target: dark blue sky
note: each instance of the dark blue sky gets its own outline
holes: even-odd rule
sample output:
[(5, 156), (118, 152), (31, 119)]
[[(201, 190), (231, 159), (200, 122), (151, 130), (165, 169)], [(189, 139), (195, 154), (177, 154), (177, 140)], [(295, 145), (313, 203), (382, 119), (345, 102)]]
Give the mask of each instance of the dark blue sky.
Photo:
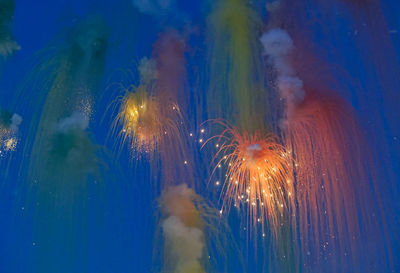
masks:
[[(113, 145), (106, 140), (111, 118), (103, 111), (115, 97), (116, 91), (108, 88), (112, 82), (122, 78), (117, 70), (132, 68), (132, 63), (145, 56), (151, 57), (152, 45), (161, 30), (170, 25), (184, 32), (190, 29), (193, 34), (188, 43), (194, 52), (205, 50), (203, 38), (206, 14), (208, 8), (207, 1), (178, 1), (179, 11), (172, 11), (175, 15), (170, 17), (143, 15), (127, 0), (114, 1), (104, 0), (91, 1), (79, 0), (53, 0), (17, 1), (14, 20), (12, 26), (15, 37), (22, 49), (6, 60), (0, 62), (0, 107), (19, 111), (16, 93), (32, 83), (26, 80), (38, 59), (38, 53), (66, 29), (88, 14), (96, 13), (105, 16), (110, 32), (110, 37), (104, 77), (102, 83), (103, 96), (98, 105), (91, 129), (98, 144), (105, 144), (110, 151)], [(385, 14), (397, 56), (389, 55), (390, 61), (382, 59), (383, 66), (394, 66), (386, 68), (398, 79), (384, 82), (389, 88), (382, 90), (377, 77), (374, 73), (374, 65), (362, 43), (353, 24), (352, 18), (347, 11), (337, 14), (336, 27), (311, 26), (315, 44), (323, 49), (325, 61), (346, 71), (368, 90), (364, 99), (359, 99), (360, 93), (351, 88), (343, 89), (341, 95), (353, 104), (365, 126), (385, 165), (392, 165), (393, 175), (382, 179), (384, 211), (389, 212), (387, 222), (391, 239), (396, 272), (400, 270), (400, 248), (399, 243), (400, 225), (400, 203), (398, 199), (400, 167), (400, 88), (397, 84), (400, 78), (400, 2), (396, 0), (383, 0)], [(152, 266), (153, 241), (156, 228), (155, 220), (156, 196), (153, 186), (148, 183), (150, 179), (147, 175), (148, 166), (143, 162), (133, 169), (127, 159), (128, 155), (123, 154), (119, 160), (107, 155), (105, 160), (112, 163), (100, 189), (93, 186), (91, 193), (90, 210), (103, 216), (90, 218), (87, 255), (88, 261), (76, 265), (77, 272), (150, 272)], [(30, 227), (31, 219), (21, 212), (22, 203), (18, 201), (18, 164), (22, 161), (23, 153), (18, 149), (11, 164), (11, 174), (8, 180), (0, 184), (0, 272), (9, 273), (33, 272), (35, 250)], [(22, 126), (26, 130), (29, 125), (29, 108)], [(248, 272), (257, 272), (258, 265), (248, 265)], [(194, 58), (187, 62), (194, 67), (201, 61)], [(254, 1), (256, 6), (263, 6), (262, 1)], [(202, 192), (203, 196), (212, 196), (207, 192)], [(232, 221), (239, 221), (234, 216)], [(239, 241), (244, 239), (237, 236)]]

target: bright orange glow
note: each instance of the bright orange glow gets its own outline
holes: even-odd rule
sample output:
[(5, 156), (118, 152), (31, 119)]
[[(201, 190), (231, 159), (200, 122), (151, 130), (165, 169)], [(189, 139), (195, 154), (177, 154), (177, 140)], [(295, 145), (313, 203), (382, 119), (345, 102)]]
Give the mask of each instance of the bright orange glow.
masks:
[(292, 195), (294, 191), (292, 173), (292, 166), (293, 162), (290, 152), (277, 142), (277, 137), (271, 134), (263, 134), (259, 132), (251, 134), (245, 131), (241, 132), (236, 128), (229, 125), (223, 122), (217, 122), (223, 125), (225, 129), (221, 134), (210, 139), (207, 142), (214, 138), (218, 138), (219, 144), (216, 145), (218, 149), (215, 158), (223, 157), (217, 161), (214, 171), (223, 164), (226, 166), (226, 178), (223, 187), (223, 207), (221, 212), (225, 209), (229, 209), (232, 203), (236, 206), (240, 206), (247, 207), (250, 221), (249, 225), (255, 227), (258, 223), (263, 226), (266, 221), (276, 237), (280, 222), (279, 220), (284, 213), (292, 211), (293, 207), (293, 197)]

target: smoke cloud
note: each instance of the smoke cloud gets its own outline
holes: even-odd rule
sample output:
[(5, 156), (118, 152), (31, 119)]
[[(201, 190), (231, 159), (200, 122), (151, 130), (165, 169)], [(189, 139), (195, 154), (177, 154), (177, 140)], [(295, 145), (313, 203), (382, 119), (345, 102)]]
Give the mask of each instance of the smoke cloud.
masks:
[(12, 54), (16, 51), (19, 51), (21, 48), (19, 44), (16, 41), (12, 40), (8, 40), (0, 43), (0, 55), (4, 57), (6, 57)]
[(303, 101), (305, 94), (303, 87), (303, 81), (299, 78), (297, 76), (288, 59), (294, 48), (293, 42), (287, 31), (277, 28), (276, 29), (272, 29), (266, 32), (261, 36), (260, 40), (264, 48), (264, 54), (269, 57), (272, 64), (278, 75), (277, 78), (277, 87), (282, 98), (286, 100), (288, 111), (288, 117), (292, 109), (292, 108)]
[(185, 185), (181, 185), (169, 189), (162, 198), (162, 203), (164, 211), (167, 217), (162, 223), (162, 227), (165, 240), (165, 249), (168, 257), (167, 266), (168, 272), (185, 273), (198, 273), (205, 272), (201, 264), (201, 260), (205, 249), (204, 235), (202, 223), (199, 213), (192, 200), (194, 192)]
[(174, 216), (170, 216), (164, 221), (162, 225), (165, 238), (170, 247), (171, 255), (175, 259), (176, 267), (174, 272), (184, 273), (191, 272), (203, 272), (203, 270), (200, 261), (204, 247), (203, 239), (204, 235), (202, 231), (198, 228), (185, 226), (185, 224), (178, 218)]
[(145, 84), (157, 79), (158, 78), (157, 63), (154, 59), (149, 59), (145, 57), (140, 60), (138, 68), (140, 76), (140, 81)]
[(10, 128), (13, 132), (17, 132), (20, 124), (22, 123), (22, 117), (15, 113), (14, 113), (11, 118), (11, 123)]
[(88, 116), (80, 112), (76, 111), (74, 112), (73, 112), (71, 116), (68, 117), (63, 119), (59, 122), (57, 126), (57, 130), (62, 133), (66, 133), (73, 130), (84, 130), (88, 127), (89, 123), (89, 119)]

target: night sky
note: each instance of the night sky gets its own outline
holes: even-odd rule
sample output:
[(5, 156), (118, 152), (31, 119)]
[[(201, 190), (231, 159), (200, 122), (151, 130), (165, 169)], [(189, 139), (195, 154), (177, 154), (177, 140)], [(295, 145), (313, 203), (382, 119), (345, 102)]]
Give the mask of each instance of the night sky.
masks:
[[(15, 1), (14, 18), (4, 26), (21, 48), (6, 56), (0, 56), (0, 109), (18, 114), (23, 120), (14, 134), (19, 143), (10, 152), (0, 145), (0, 273), (42, 272), (355, 272), (400, 272), (400, 183), (400, 3), (395, 0), (277, 0), (274, 5), (284, 7), (276, 12), (269, 1), (224, 0), (204, 1), (176, 0), (68, 0)], [(319, 213), (332, 202), (332, 209), (325, 209), (333, 222), (320, 222), (318, 227), (307, 226), (308, 235), (302, 234), (300, 212), (304, 201), (306, 218), (311, 222), (312, 200), (296, 199), (293, 204), (294, 219), (285, 218), (276, 238), (272, 236), (275, 226), (263, 218), (263, 227), (253, 228), (250, 204), (236, 209), (237, 193), (229, 205), (225, 204), (227, 166), (220, 167), (212, 161), (218, 147), (214, 139), (201, 148), (206, 140), (222, 132), (221, 126), (210, 120), (223, 119), (241, 132), (274, 132), (283, 146), (285, 119), (289, 99), (283, 96), (275, 81), (284, 75), (302, 80), (298, 105), (310, 98), (311, 91), (323, 85), (327, 108), (333, 105), (331, 98), (338, 98), (335, 110), (347, 105), (354, 115), (361, 137), (340, 138), (340, 133), (334, 128), (330, 137), (344, 146), (343, 150), (327, 147), (323, 158), (315, 157), (314, 170), (327, 159), (327, 170), (321, 167), (320, 173), (330, 172), (342, 159), (345, 165), (333, 180), (340, 183), (349, 177), (349, 187), (336, 185), (335, 189), (348, 200), (327, 195), (324, 203), (315, 202)], [(154, 95), (160, 98), (159, 105), (175, 101), (183, 114), (175, 120), (182, 141), (159, 141), (155, 147), (131, 149), (131, 144), (124, 143), (113, 128), (122, 97), (130, 85), (140, 86), (145, 81), (140, 76), (140, 62), (145, 58), (158, 61), (157, 81), (173, 88), (173, 92), (155, 87)], [(229, 20), (233, 33), (241, 30), (240, 24), (254, 23), (256, 27), (243, 30), (249, 34), (236, 45), (240, 56), (228, 53), (235, 52), (234, 33), (222, 38), (221, 33), (211, 31), (215, 18), (210, 15), (223, 2), (241, 3), (253, 13), (239, 9), (236, 15), (243, 13), (244, 21), (235, 16)], [(289, 32), (294, 46), (288, 54), (270, 56), (259, 38), (272, 28)], [(179, 221), (180, 213), (185, 214), (183, 224), (192, 237), (183, 243), (189, 250), (181, 250), (168, 235), (167, 220), (173, 217)], [(84, 134), (77, 145), (73, 137), (56, 139), (53, 145), (63, 149), (48, 152), (46, 144), (40, 144), (52, 126), (63, 133), (70, 127)], [(347, 229), (331, 232), (344, 239), (332, 239), (328, 247), (318, 240), (316, 231), (329, 237), (328, 225), (339, 228), (340, 215), (350, 215), (346, 201), (356, 213), (341, 224)], [(350, 130), (353, 115), (334, 115), (338, 126), (347, 134)], [(63, 163), (59, 159), (72, 140), (78, 147), (78, 155)], [(189, 196), (174, 197), (174, 187), (184, 183), (192, 190)], [(301, 172), (294, 172), (294, 196), (300, 196)], [(87, 119), (73, 113), (74, 102), (89, 112)], [(358, 224), (359, 236), (352, 239), (350, 227), (353, 221)], [(88, 57), (75, 49), (76, 43), (92, 54)], [(200, 243), (204, 247), (197, 257), (192, 244)], [(244, 81), (254, 85), (241, 88), (240, 73), (245, 73)], [(252, 153), (261, 146), (251, 142), (246, 149)], [(154, 116), (163, 123), (168, 112), (161, 112)], [(0, 50), (7, 34), (0, 30)], [(301, 242), (307, 237), (310, 247), (307, 251)], [(61, 90), (59, 97), (50, 95), (52, 90)], [(202, 268), (189, 267), (191, 259)], [(242, 43), (249, 44), (249, 57)], [(40, 158), (58, 162), (49, 165)], [(170, 188), (173, 202), (166, 197)], [(181, 57), (176, 48), (184, 46)], [(179, 210), (187, 208), (191, 217)], [(201, 241), (193, 240), (200, 231)], [(172, 42), (172, 50), (168, 52), (168, 42)], [(322, 128), (329, 122), (321, 120)], [(0, 5), (12, 0), (0, 0)], [(162, 127), (166, 134), (170, 127)], [(6, 13), (0, 10), (0, 18)], [(171, 83), (176, 77), (178, 84)]]

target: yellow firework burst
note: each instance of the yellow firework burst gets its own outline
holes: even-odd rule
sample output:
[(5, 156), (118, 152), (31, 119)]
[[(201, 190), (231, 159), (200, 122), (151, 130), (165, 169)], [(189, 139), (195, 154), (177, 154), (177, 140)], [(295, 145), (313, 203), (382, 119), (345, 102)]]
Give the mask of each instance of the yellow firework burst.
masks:
[(118, 130), (118, 136), (121, 141), (121, 145), (127, 144), (132, 150), (136, 156), (140, 154), (150, 154), (154, 152), (166, 136), (179, 136), (179, 130), (177, 125), (180, 115), (179, 109), (176, 104), (165, 101), (161, 101), (157, 96), (148, 94), (141, 85), (136, 88), (134, 87), (127, 91), (124, 96), (120, 99), (120, 107), (116, 118), (114, 122), (114, 131)]

